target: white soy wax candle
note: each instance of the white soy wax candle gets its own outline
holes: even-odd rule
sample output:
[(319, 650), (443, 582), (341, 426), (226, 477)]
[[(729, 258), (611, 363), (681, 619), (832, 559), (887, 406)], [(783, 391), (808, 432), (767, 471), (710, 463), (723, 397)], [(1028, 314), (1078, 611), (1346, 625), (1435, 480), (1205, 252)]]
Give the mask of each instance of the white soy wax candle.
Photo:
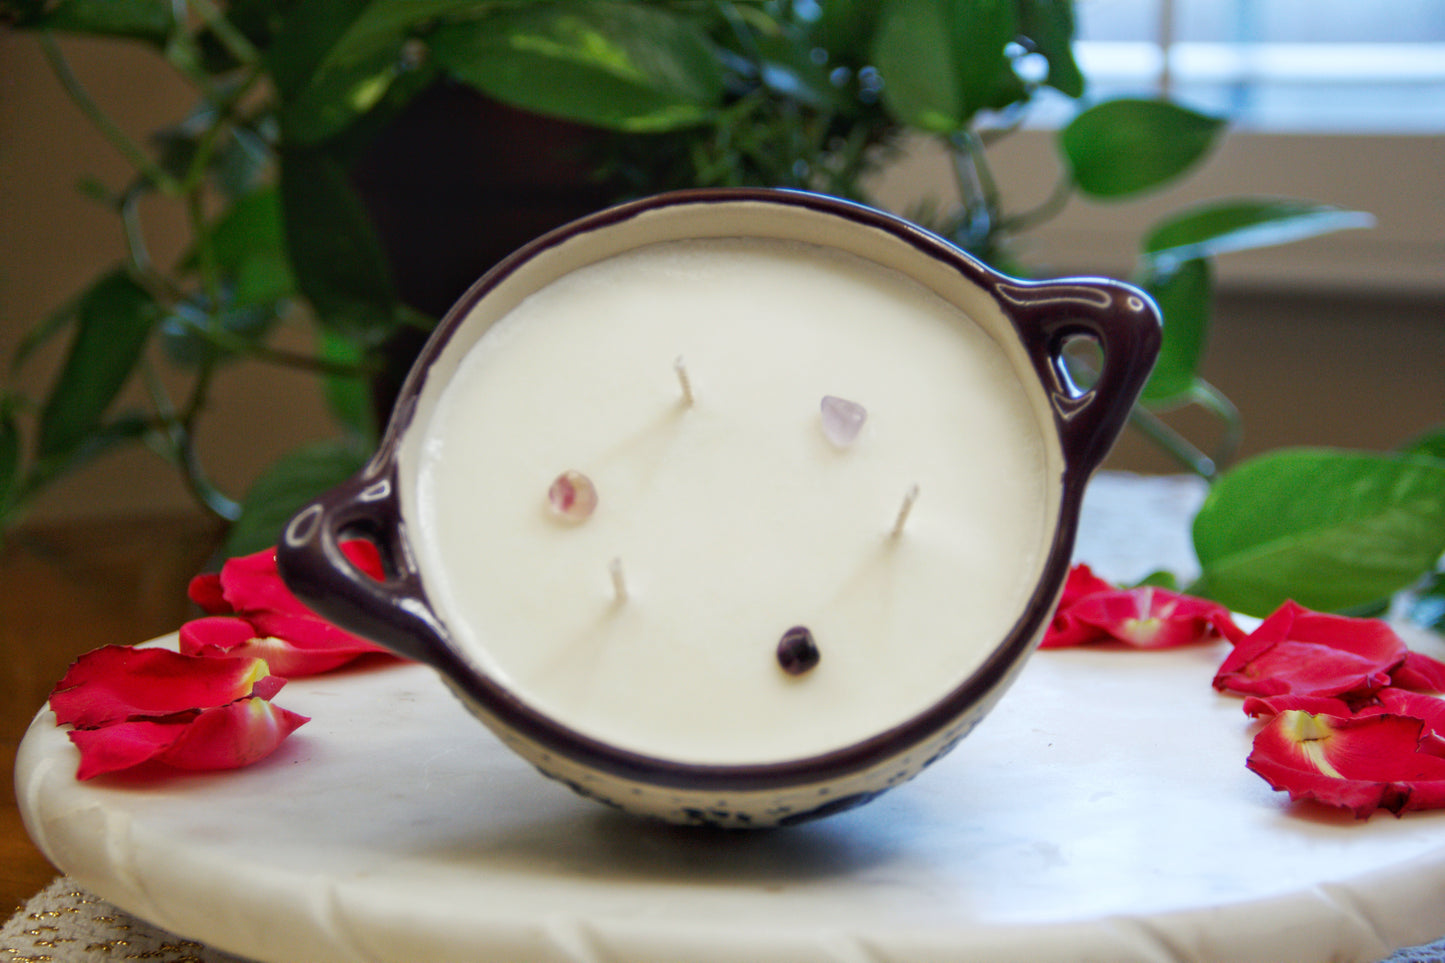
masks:
[[(809, 757), (851, 745), (901, 724), (954, 690), (1006, 637), (1038, 583), (1053, 526), (1047, 451), (1034, 407), (1004, 349), (962, 310), (900, 273), (843, 252), (798, 242), (713, 238), (655, 243), (573, 270), (522, 300), (472, 344), (447, 383), (420, 436), (415, 483), (419, 558), (432, 602), (466, 658), (534, 709), (586, 736), (646, 756), (702, 765), (759, 764)], [(548, 487), (567, 471), (591, 481), (597, 503), (584, 518), (562, 518), (552, 508)], [(830, 438), (821, 408), (824, 397), (859, 405), (866, 415), (855, 438)], [(788, 667), (778, 650), (786, 634), (801, 627), (812, 636), (817, 664)]]

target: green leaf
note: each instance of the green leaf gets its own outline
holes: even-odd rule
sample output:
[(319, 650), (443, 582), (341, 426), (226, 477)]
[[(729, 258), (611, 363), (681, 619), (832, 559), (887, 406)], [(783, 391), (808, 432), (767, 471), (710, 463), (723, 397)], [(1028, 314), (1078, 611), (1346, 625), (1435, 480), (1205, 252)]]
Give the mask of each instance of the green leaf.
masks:
[(578, 4), (543, 3), (500, 7), (481, 19), (439, 27), (431, 36), (432, 57), (454, 76), (498, 100), (532, 112), (590, 125), (633, 132), (666, 131), (703, 122), (721, 101), (725, 82), (718, 58), (705, 34), (692, 20), (662, 8), (611, 2)]
[(172, 3), (167, 0), (61, 0), (31, 25), (62, 32), (90, 34), (109, 37), (142, 40), (163, 47), (175, 25)]
[(1429, 430), (1408, 442), (1399, 449), (1404, 453), (1421, 455), (1438, 459), (1445, 460), (1445, 425), (1440, 425)]
[(90, 200), (105, 207), (113, 209), (117, 206), (118, 202), (108, 187), (100, 179), (90, 175), (84, 175), (77, 180), (75, 187), (78, 194)]
[(304, 0), (293, 7), (272, 45), (271, 62), (284, 93), (292, 98), (307, 86), (325, 82), (324, 77), (331, 72), (344, 73), (372, 60), (378, 53), (393, 50), (417, 28), (447, 14), (470, 11), (485, 5), (475, 0)]
[(1072, 99), (1082, 96), (1086, 82), (1073, 56), (1073, 45), (1075, 34), (1075, 21), (1072, 0), (1019, 0), (1020, 33), (1031, 41), (1036, 51), (1045, 58), (1048, 68), (1046, 83)]
[(44, 15), (47, 0), (0, 0), (0, 21), (17, 28), (23, 28), (32, 25)]
[[(161, 325), (163, 344), (169, 358), (179, 365), (190, 366), (240, 353), (260, 342), (278, 321), (285, 301), (297, 295), (297, 286), (286, 255), (279, 191), (273, 186), (243, 196), (228, 206), (208, 231), (209, 252), (222, 281), (220, 305), (212, 305), (202, 296), (176, 306)], [(199, 270), (199, 244), (182, 259), (182, 267), (191, 272)]]
[(1171, 591), (1178, 591), (1180, 587), (1177, 576), (1173, 572), (1161, 569), (1153, 571), (1148, 574), (1135, 585), (1139, 587), (1149, 586), (1167, 589)]
[[(343, 425), (369, 446), (374, 444), (378, 436), (377, 413), (369, 379), (359, 376), (349, 377), (329, 374), (324, 380), (323, 390), (330, 413)], [(324, 360), (351, 365), (360, 365), (365, 359), (365, 352), (352, 341), (322, 331), (319, 343), (319, 354)]]
[(387, 135), (391, 126), (406, 110), (418, 94), (433, 87), (443, 75), (440, 69), (428, 61), (415, 68), (401, 71), (389, 85), (380, 100), (367, 112), (357, 117), (347, 126), (326, 140), (323, 149), (350, 171), (374, 145), (378, 137)]
[(62, 455), (78, 447), (99, 424), (101, 419), (137, 365), (151, 331), (160, 318), (160, 310), (147, 293), (120, 269), (103, 278), (83, 295), (77, 307), (77, 330), (66, 360), (41, 412), (37, 448), (41, 456)]
[(225, 136), (212, 163), (216, 183), (223, 195), (233, 201), (260, 190), (270, 177), (274, 159), (265, 138), (255, 131), (244, 127), (232, 127)]
[(830, 65), (866, 63), (879, 19), (881, 4), (876, 0), (830, 0), (819, 5), (819, 16), (816, 26), (818, 42), (827, 53)]
[(1143, 241), (1143, 251), (1156, 260), (1182, 261), (1249, 249), (1288, 243), (1335, 231), (1371, 227), (1375, 221), (1370, 214), (1307, 201), (1271, 198), (1239, 198), (1212, 202), (1179, 213), (1155, 226)]
[(17, 346), (11, 359), (10, 368), (12, 372), (18, 372), (39, 349), (49, 342), (76, 319), (81, 301), (84, 295), (74, 297), (51, 312), (27, 332)]
[(1119, 99), (1102, 102), (1078, 114), (1059, 134), (1059, 147), (1078, 190), (1098, 198), (1116, 198), (1156, 188), (1182, 175), (1209, 151), (1224, 128), (1224, 121), (1161, 100)]
[(20, 435), (18, 426), (9, 409), (8, 399), (0, 398), (0, 529), (14, 509), (20, 486), (21, 468)]
[(232, 304), (237, 307), (253, 306), (292, 297), (297, 289), (286, 255), (280, 192), (276, 187), (268, 187), (244, 196), (231, 205), (212, 229), (210, 240), (212, 253), (220, 269), (235, 282)]
[(792, 35), (781, 32), (763, 34), (752, 38), (753, 55), (758, 59), (759, 79), (763, 86), (784, 98), (820, 110), (843, 110), (849, 106), (844, 93), (829, 80), (829, 65), (813, 61), (811, 49)]
[(287, 255), (299, 290), (311, 301), (323, 329), (378, 344), (396, 325), (397, 299), (386, 255), (370, 219), (340, 163), (321, 150), (297, 149), (282, 154), (280, 188)]
[(236, 308), (229, 307), (217, 314), (208, 313), (187, 303), (176, 307), (162, 322), (160, 328), (162, 344), (169, 359), (179, 366), (186, 367), (246, 354), (263, 340), (280, 319), (273, 303)]
[(1280, 450), (1244, 463), (1217, 481), (1196, 517), (1192, 531), (1203, 575), (1194, 589), (1249, 615), (1263, 616), (1290, 597), (1308, 608), (1332, 612), (1374, 602), (1406, 587), (1434, 567), (1445, 548), (1445, 464), (1430, 458), (1308, 448)]
[[(403, 30), (383, 31), (368, 35), (368, 43), (347, 43), (347, 34), (374, 4), (369, 0), (301, 0), (289, 9), (272, 37), (266, 56), (269, 71), (283, 102), (298, 100), (319, 74), (325, 73), (328, 63), (342, 65), (365, 60), (378, 49), (385, 48), (398, 40)], [(405, 8), (408, 4), (388, 4), (392, 6)]]
[(73, 448), (38, 458), (31, 466), (24, 480), (21, 496), (41, 490), (61, 477), (82, 468), (102, 455), (122, 445), (144, 440), (152, 430), (151, 422), (141, 414), (129, 413), (93, 427), (83, 439)]
[(958, 130), (979, 110), (1001, 107), (1025, 94), (1004, 49), (1017, 33), (1018, 23), (1013, 0), (895, 0), (885, 5), (874, 52), (875, 62), (884, 80), (883, 97), (891, 113), (904, 123), (941, 134)]
[(1192, 393), (1207, 337), (1212, 310), (1213, 292), (1213, 272), (1209, 260), (1198, 259), (1179, 262), (1152, 272), (1143, 280), (1143, 287), (1157, 302), (1163, 317), (1162, 341), (1159, 356), (1142, 395), (1143, 401), (1152, 407), (1177, 402)]
[(288, 520), (312, 499), (349, 478), (364, 466), (368, 454), (355, 442), (343, 439), (317, 442), (293, 451), (268, 467), (250, 487), (244, 500), (241, 514), (228, 533), (224, 551), (229, 556), (244, 555), (275, 545)]
[(266, 55), (282, 99), (281, 119), (288, 141), (312, 146), (338, 133), (380, 101), (403, 70), (402, 47), (415, 28), (445, 14), (477, 7), (476, 0), (308, 0), (293, 6)]
[(314, 145), (340, 132), (382, 100), (398, 75), (402, 38), (398, 38), (394, 46), (377, 51), (366, 59), (339, 66), (329, 66), (291, 100), (285, 102), (280, 113), (281, 124), (287, 138), (294, 144)]

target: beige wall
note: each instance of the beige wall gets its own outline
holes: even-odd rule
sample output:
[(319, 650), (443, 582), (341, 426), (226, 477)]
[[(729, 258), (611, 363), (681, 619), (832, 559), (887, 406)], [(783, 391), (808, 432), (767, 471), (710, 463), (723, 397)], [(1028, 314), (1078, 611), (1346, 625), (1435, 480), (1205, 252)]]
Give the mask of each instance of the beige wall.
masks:
[[(1406, 216), (1440, 203), (1438, 140), (1421, 146), (1418, 171), (1393, 171), (1361, 197), (1321, 196), (1320, 171), (1284, 172), (1279, 190), (1387, 212), (1394, 254), (1366, 255), (1351, 242), (1315, 242), (1291, 254), (1229, 260), (1224, 275), (1234, 290), (1221, 299), (1205, 375), (1239, 403), (1246, 419), (1248, 452), (1297, 443), (1381, 447), (1445, 419), (1445, 282), (1419, 281), (1440, 266), (1440, 220)], [(127, 167), (64, 97), (30, 38), (0, 33), (0, 366), (6, 366), (24, 330), (122, 254), (116, 218), (75, 191), (76, 181), (90, 175), (113, 187), (125, 182)], [(219, 382), (202, 440), (204, 454), (224, 488), (239, 494), (260, 466), (297, 443), (326, 435), (328, 428), (314, 384), (305, 377), (249, 366), (227, 371)], [(180, 115), (189, 103), (185, 90), (155, 58), (138, 51), (80, 41), (66, 44), (77, 71), (105, 107), (136, 137)], [(111, 456), (37, 504), (36, 517), (163, 510), (189, 505), (171, 470), (148, 452)], [(1141, 210), (1093, 211), (1078, 205), (1036, 251), (1066, 270), (1121, 270), (1127, 267), (1128, 249), (1119, 242), (1158, 207), (1178, 200), (1165, 195)], [(950, 191), (948, 171), (936, 155), (922, 149), (893, 171), (883, 186), (885, 200), (903, 207), (911, 196)], [(1227, 192), (1242, 172), (1259, 168), (1261, 147), (1240, 142), (1212, 161), (1195, 183), (1198, 190)], [(1376, 290), (1357, 297), (1302, 288), (1341, 274), (1330, 258), (1410, 289), (1407, 297)], [(147, 210), (155, 256), (172, 257), (180, 243), (174, 214), (158, 204)], [(1000, 163), (1026, 199), (1043, 191), (1048, 172), (1030, 169), (1026, 158), (1004, 152)], [(1171, 470), (1173, 466), (1135, 439), (1125, 439), (1112, 464), (1142, 470)], [(25, 384), (38, 392), (52, 373), (61, 345), (26, 370)], [(1414, 198), (1393, 188), (1412, 181), (1429, 189)]]
[[(98, 134), (63, 93), (32, 39), (0, 31), (0, 373), (8, 381), (10, 360), (23, 332), (100, 272), (119, 262), (124, 252), (117, 216), (76, 190), (82, 178), (93, 177), (115, 190), (131, 176), (124, 159)], [(260, 466), (297, 444), (328, 433), (323, 405), (310, 378), (249, 364), (228, 369), (218, 379), (199, 445), (223, 489), (240, 494)], [(76, 39), (63, 45), (76, 72), (97, 101), (136, 139), (180, 117), (190, 106), (189, 91), (158, 58), (141, 49)], [(111, 455), (46, 495), (35, 507), (33, 517), (44, 519), (81, 513), (109, 514), (185, 508), (191, 503), (170, 467), (145, 450)], [(175, 204), (158, 200), (144, 208), (152, 256), (161, 263), (175, 257), (185, 238)], [(44, 390), (64, 350), (59, 342), (22, 372), (21, 383), (36, 393)], [(181, 398), (186, 382), (171, 379), (170, 388)]]

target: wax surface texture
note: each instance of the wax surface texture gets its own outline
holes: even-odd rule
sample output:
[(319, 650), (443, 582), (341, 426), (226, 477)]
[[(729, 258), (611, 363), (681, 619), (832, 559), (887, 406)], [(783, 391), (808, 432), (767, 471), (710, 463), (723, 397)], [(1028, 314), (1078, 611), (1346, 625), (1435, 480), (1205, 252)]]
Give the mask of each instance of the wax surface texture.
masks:
[[(682, 762), (726, 764), (779, 762), (844, 747), (905, 721), (958, 686), (1006, 636), (1037, 582), (1052, 528), (1046, 446), (1033, 404), (1002, 347), (960, 310), (907, 277), (849, 254), (788, 242), (714, 239), (655, 244), (597, 262), (532, 293), (471, 346), (424, 424), (415, 491), (418, 554), (431, 600), (471, 659), (524, 701), (578, 731), (626, 749)], [(597, 489), (596, 511), (580, 522), (560, 519), (549, 508), (548, 485), (567, 470), (583, 472)], [(825, 438), (819, 409), (825, 395), (857, 402), (868, 414), (857, 438), (842, 448)], [(794, 626), (805, 626), (817, 642), (819, 663), (797, 676), (779, 667), (778, 642)], [(900, 532), (892, 534), (900, 506), (914, 484), (919, 494)], [(687, 391), (674, 367), (684, 358)]]

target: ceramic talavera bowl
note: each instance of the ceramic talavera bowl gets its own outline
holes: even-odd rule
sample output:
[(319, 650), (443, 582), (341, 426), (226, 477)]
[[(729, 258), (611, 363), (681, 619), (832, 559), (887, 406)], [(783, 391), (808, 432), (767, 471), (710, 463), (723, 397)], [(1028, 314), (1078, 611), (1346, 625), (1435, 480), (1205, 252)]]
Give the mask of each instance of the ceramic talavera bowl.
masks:
[[(606, 210), (540, 237), (482, 277), (442, 321), (411, 372), (378, 453), (360, 474), (296, 514), (277, 548), (281, 573), (297, 595), (330, 620), (434, 668), (463, 702), (515, 752), (580, 793), (632, 813), (679, 823), (760, 828), (793, 823), (855, 807), (915, 775), (972, 731), (1021, 670), (1049, 622), (1068, 569), (1084, 487), (1115, 439), (1158, 354), (1158, 310), (1135, 288), (1101, 279), (1024, 282), (999, 275), (934, 235), (875, 209), (807, 193), (741, 189), (674, 192)], [(550, 481), (578, 470), (597, 494), (595, 511), (557, 515)], [(378, 545), (389, 574), (375, 581), (350, 565), (340, 545), (357, 536)], [(1085, 388), (1069, 377), (1063, 353), (1075, 337), (1095, 342), (1098, 373)], [(827, 395), (859, 403), (867, 413), (855, 437), (822, 414)], [(804, 627), (814, 650), (799, 662), (794, 641)]]

